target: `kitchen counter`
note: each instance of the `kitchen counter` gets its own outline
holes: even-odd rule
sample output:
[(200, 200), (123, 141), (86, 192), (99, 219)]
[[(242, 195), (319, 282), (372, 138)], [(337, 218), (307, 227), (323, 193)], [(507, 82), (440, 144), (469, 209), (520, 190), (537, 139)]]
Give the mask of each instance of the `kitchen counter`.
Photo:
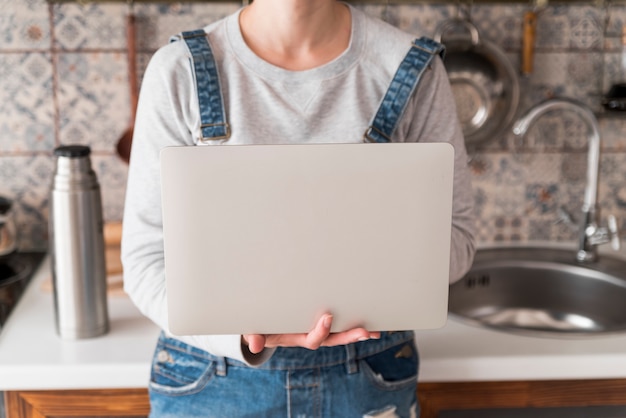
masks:
[[(92, 389), (97, 388), (142, 388), (148, 385), (150, 360), (159, 331), (154, 324), (142, 316), (126, 296), (109, 296), (110, 332), (102, 337), (75, 341), (63, 341), (55, 334), (52, 295), (42, 289), (42, 282), (49, 277), (49, 260), (45, 259), (0, 334), (0, 390)], [(592, 338), (583, 340), (538, 338), (512, 335), (465, 325), (450, 319), (444, 329), (418, 332), (417, 337), (421, 357), (420, 382), (431, 382), (615, 378), (626, 378), (626, 335)]]
[(619, 336), (589, 337), (585, 339), (559, 339), (519, 336), (465, 325), (450, 319), (443, 329), (432, 331), (421, 331), (417, 333), (417, 342), (421, 357), (420, 370), (420, 381), (427, 382), (534, 380), (563, 380), (618, 378), (626, 378), (626, 333)]
[(149, 366), (159, 330), (152, 322), (142, 316), (127, 296), (109, 296), (108, 301), (110, 332), (103, 336), (89, 339), (70, 341), (60, 339), (55, 330), (52, 292), (44, 290), (43, 283), (50, 278), (50, 262), (46, 257), (0, 333), (0, 390), (125, 388), (146, 387), (149, 379)]
[[(450, 317), (444, 329), (429, 331), (421, 331), (417, 333), (417, 343), (421, 355), (420, 378), (425, 382), (536, 380), (617, 379), (626, 378), (626, 333), (600, 336), (552, 338), (511, 334), (464, 324)], [(507, 243), (507, 247), (524, 247), (557, 248), (571, 250), (574, 256), (578, 243), (537, 242)], [(598, 247), (599, 255), (626, 259), (626, 244), (616, 251), (606, 244)], [(541, 294), (541, 288), (536, 291)]]

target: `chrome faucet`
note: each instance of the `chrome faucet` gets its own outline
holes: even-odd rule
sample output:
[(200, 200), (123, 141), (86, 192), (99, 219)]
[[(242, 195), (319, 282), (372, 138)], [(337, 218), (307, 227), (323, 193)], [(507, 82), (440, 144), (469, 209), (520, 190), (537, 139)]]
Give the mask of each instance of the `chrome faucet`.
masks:
[(571, 99), (561, 98), (559, 99), (550, 99), (542, 102), (533, 107), (514, 124), (513, 129), (514, 134), (523, 138), (530, 127), (541, 115), (553, 111), (562, 110), (575, 112), (589, 127), (588, 140), (588, 157), (586, 183), (579, 233), (579, 246), (576, 257), (579, 262), (591, 262), (597, 260), (597, 246), (609, 242), (616, 251), (621, 247), (616, 218), (611, 215), (608, 219), (608, 227), (599, 227), (598, 222), (598, 213), (597, 198), (600, 152), (600, 131), (597, 119), (590, 109), (584, 105)]

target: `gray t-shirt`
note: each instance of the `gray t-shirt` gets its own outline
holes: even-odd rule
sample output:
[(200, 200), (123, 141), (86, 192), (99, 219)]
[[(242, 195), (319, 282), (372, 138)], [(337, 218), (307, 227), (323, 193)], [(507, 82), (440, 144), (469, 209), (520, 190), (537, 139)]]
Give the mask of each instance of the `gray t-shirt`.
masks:
[[(311, 70), (291, 71), (276, 67), (258, 57), (248, 48), (241, 35), (238, 12), (205, 28), (216, 60), (227, 117), (232, 133), (226, 144), (301, 143), (357, 143), (361, 141), (398, 67), (415, 37), (350, 6), (352, 18), (351, 42), (347, 50), (331, 62)], [(164, 271), (159, 162), (159, 149), (174, 145), (200, 145), (200, 117), (189, 53), (184, 42), (169, 43), (155, 53), (144, 75), (135, 127), (125, 206), (122, 251), (125, 289), (139, 310), (167, 332), (167, 308)], [(437, 57), (425, 72), (400, 121), (392, 139), (399, 142), (450, 142), (456, 151), (450, 281), (458, 280), (470, 266), (474, 252), (473, 200), (462, 133), (456, 114), (454, 101), (442, 61)], [(240, 336), (184, 336), (181, 340), (217, 355), (230, 357), (255, 364), (267, 359), (272, 349), (254, 357), (241, 348)]]

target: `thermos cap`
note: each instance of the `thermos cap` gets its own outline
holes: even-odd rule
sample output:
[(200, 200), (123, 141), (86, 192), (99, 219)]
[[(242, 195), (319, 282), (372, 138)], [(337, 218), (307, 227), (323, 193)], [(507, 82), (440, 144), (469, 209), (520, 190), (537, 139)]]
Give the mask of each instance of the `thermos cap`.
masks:
[(64, 146), (57, 147), (54, 151), (54, 155), (58, 157), (62, 157), (77, 158), (89, 156), (91, 151), (89, 146), (83, 145), (68, 145)]

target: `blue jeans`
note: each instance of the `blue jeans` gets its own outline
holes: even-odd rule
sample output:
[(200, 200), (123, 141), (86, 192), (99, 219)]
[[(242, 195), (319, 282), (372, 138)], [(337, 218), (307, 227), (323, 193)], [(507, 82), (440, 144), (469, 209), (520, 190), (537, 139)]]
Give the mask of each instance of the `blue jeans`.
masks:
[(310, 350), (302, 348), (278, 348), (272, 358), (259, 367), (251, 367), (230, 358), (218, 357), (174, 339), (161, 336), (155, 350), (149, 388), (151, 407), (150, 417), (169, 417), (176, 418), (197, 417), (236, 418), (285, 417), (302, 418), (325, 417), (333, 418), (390, 417), (414, 418), (418, 415), (416, 392), (418, 357), (412, 332), (383, 333), (381, 340), (371, 340), (348, 345)]

